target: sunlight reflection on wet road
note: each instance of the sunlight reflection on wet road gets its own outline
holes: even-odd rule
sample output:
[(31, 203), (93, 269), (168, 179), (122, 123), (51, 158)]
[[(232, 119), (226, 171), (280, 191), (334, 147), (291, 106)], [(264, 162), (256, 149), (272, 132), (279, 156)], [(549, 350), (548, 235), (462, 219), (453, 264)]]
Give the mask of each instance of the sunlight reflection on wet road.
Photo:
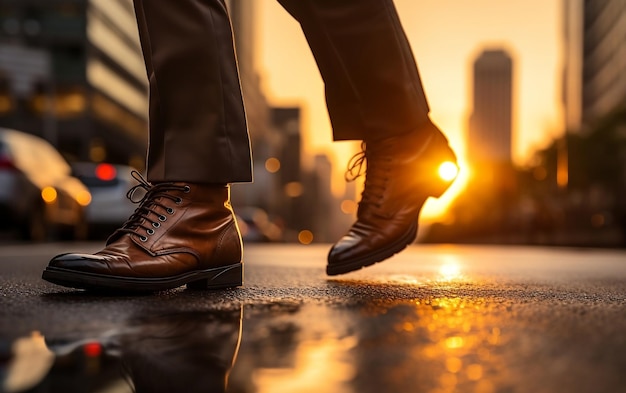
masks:
[(250, 248), (245, 288), (228, 291), (208, 292), (177, 290), (143, 297), (99, 296), (79, 291), (61, 290), (38, 281), (16, 297), (8, 288), (17, 288), (22, 267), (0, 272), (3, 283), (2, 318), (12, 324), (1, 324), (3, 333), (18, 336), (13, 341), (0, 340), (3, 358), (9, 359), (0, 370), (3, 391), (123, 392), (138, 391), (234, 392), (429, 392), (617, 392), (626, 386), (626, 267), (623, 253), (563, 250), (428, 247), (411, 249), (388, 262), (347, 276), (327, 279), (319, 265), (321, 250), (274, 246)]

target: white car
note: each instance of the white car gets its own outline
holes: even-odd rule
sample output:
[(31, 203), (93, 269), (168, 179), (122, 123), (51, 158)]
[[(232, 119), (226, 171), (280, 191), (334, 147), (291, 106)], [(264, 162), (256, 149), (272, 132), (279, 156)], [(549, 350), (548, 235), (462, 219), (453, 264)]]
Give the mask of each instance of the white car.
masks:
[(103, 230), (110, 230), (120, 226), (126, 221), (138, 206), (130, 201), (126, 196), (130, 188), (139, 183), (130, 174), (135, 169), (130, 166), (106, 163), (77, 162), (72, 164), (74, 175), (80, 179), (89, 189), (92, 198), (86, 212), (87, 221), (92, 231)]
[(0, 218), (0, 229), (17, 230), (24, 240), (39, 241), (57, 238), (81, 240), (87, 236), (87, 226), (85, 220), (85, 211), (91, 197), (87, 188), (77, 179), (71, 175), (70, 166), (56, 149), (49, 143), (43, 139), (34, 135), (15, 130), (0, 128)]

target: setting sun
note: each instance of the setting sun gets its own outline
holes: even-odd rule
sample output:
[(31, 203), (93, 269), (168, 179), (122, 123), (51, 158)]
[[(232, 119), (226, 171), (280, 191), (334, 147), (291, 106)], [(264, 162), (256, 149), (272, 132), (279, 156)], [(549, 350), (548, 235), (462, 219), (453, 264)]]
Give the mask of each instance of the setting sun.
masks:
[(439, 166), (438, 171), (440, 178), (446, 181), (450, 181), (454, 179), (455, 179), (458, 174), (458, 167), (454, 163), (447, 161), (446, 161)]

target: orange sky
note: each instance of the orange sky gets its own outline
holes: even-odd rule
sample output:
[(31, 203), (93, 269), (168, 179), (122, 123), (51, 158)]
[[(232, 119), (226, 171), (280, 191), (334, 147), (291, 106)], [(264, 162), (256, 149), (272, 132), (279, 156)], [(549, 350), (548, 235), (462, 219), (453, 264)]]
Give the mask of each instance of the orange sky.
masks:
[[(523, 165), (534, 150), (562, 131), (562, 117), (560, 104), (561, 52), (561, 18), (562, 0), (397, 0), (396, 5), (417, 60), (431, 108), (431, 116), (443, 129), (460, 155), (464, 155), (464, 138), (468, 116), (471, 110), (471, 65), (478, 52), (487, 47), (505, 47), (514, 58), (514, 96), (513, 155), (516, 162)], [(330, 126), (324, 103), (322, 82), (309, 49), (297, 23), (285, 12), (275, 0), (255, 0), (259, 11), (257, 64), (265, 91), (272, 103), (281, 105), (299, 103), (304, 106), (303, 123), (305, 147), (308, 153), (328, 152), (335, 163), (335, 170), (339, 179), (354, 145), (347, 142), (331, 143)]]

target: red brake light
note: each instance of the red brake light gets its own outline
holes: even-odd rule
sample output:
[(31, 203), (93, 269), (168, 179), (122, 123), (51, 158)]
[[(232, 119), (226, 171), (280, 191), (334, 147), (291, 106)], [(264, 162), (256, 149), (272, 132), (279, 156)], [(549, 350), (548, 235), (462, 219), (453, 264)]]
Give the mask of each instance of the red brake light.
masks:
[(95, 168), (95, 173), (97, 178), (103, 181), (110, 181), (116, 178), (117, 173), (116, 169), (113, 165), (109, 164), (100, 164)]
[(86, 343), (83, 347), (83, 351), (86, 356), (91, 357), (95, 357), (99, 356), (102, 352), (102, 347), (100, 343), (96, 342), (88, 342), (90, 343)]

